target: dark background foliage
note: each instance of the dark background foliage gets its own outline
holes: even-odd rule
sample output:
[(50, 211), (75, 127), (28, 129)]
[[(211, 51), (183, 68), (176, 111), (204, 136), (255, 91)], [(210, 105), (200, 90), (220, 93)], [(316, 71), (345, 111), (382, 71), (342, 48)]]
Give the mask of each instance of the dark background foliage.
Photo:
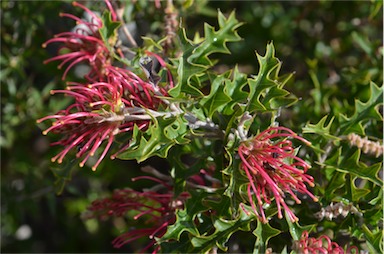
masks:
[[(56, 53), (57, 47), (41, 48), (42, 43), (57, 33), (70, 30), (74, 25), (72, 20), (59, 17), (59, 11), (83, 15), (68, 2), (60, 1), (1, 1), (1, 8), (1, 168), (1, 252), (129, 252), (136, 249), (134, 245), (115, 250), (110, 243), (120, 233), (116, 228), (124, 229), (126, 225), (120, 220), (102, 222), (82, 220), (81, 215), (92, 200), (105, 196), (116, 188), (123, 188), (128, 185), (133, 188), (141, 187), (129, 180), (137, 174), (141, 165), (162, 165), (163, 170), (168, 170), (164, 160), (153, 158), (140, 165), (135, 162), (105, 160), (97, 172), (92, 172), (89, 167), (69, 169), (71, 162), (67, 157), (63, 166), (50, 163), (50, 158), (59, 150), (48, 147), (54, 137), (41, 135), (41, 130), (36, 124), (36, 119), (55, 112), (65, 106), (67, 101), (59, 96), (50, 96), (51, 89), (64, 87), (65, 83), (59, 79), (62, 72), (53, 64), (43, 65), (43, 61)], [(242, 71), (250, 74), (257, 73), (258, 67), (254, 51), (264, 54), (266, 42), (274, 41), (277, 57), (283, 61), (282, 73), (295, 72), (295, 79), (285, 87), (302, 100), (284, 112), (280, 117), (286, 126), (298, 131), (308, 122), (318, 122), (324, 115), (342, 113), (348, 115), (353, 114), (353, 102), (355, 98), (365, 101), (368, 97), (370, 79), (377, 84), (382, 84), (382, 1), (286, 1), (282, 2), (236, 1), (197, 1), (186, 11), (180, 7), (179, 12), (191, 38), (196, 31), (202, 31), (204, 22), (216, 24), (217, 8), (226, 14), (236, 9), (236, 17), (245, 24), (238, 30), (243, 41), (229, 45), (233, 54), (221, 58), (217, 67), (226, 70), (238, 64)], [(157, 10), (151, 1), (139, 1), (132, 7), (127, 9), (132, 15), (129, 19), (137, 22), (137, 35), (158, 36), (163, 20), (163, 10)], [(382, 137), (382, 125), (370, 131), (372, 136)], [(246, 240), (247, 234), (238, 233), (237, 237)], [(88, 1), (88, 6), (95, 5), (94, 1)], [(176, 0), (176, 7), (182, 5)], [(61, 195), (55, 194), (62, 189)]]

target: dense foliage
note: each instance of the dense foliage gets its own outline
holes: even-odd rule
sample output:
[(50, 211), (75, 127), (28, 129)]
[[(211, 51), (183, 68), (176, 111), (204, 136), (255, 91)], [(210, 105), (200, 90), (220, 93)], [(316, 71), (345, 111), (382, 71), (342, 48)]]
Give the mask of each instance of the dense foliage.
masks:
[(320, 251), (381, 253), (383, 249), (382, 183), (382, 112), (383, 93), (382, 2), (350, 2), (348, 9), (342, 2), (207, 2), (203, 1), (65, 2), (25, 2), (3, 1), (1, 5), (2, 29), (1, 69), (2, 97), (1, 147), (2, 155), (2, 252), (195, 252), (307, 252)]

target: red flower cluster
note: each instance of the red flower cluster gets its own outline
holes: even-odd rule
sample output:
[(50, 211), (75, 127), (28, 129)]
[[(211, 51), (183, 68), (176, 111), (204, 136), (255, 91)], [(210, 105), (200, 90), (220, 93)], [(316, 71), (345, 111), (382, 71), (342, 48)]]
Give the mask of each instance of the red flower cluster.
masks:
[(317, 201), (317, 199), (312, 193), (307, 190), (306, 183), (314, 187), (314, 182), (312, 177), (305, 173), (311, 166), (296, 156), (292, 143), (288, 138), (294, 138), (308, 144), (309, 142), (296, 134), (288, 128), (280, 127), (271, 127), (261, 133), (251, 140), (243, 142), (238, 149), (238, 153), (241, 160), (241, 169), (244, 170), (249, 182), (247, 186), (247, 191), (248, 199), (254, 212), (262, 222), (266, 223), (267, 221), (264, 211), (263, 204), (271, 204), (274, 197), (278, 212), (278, 217), (282, 219), (282, 208), (286, 211), (291, 221), (297, 221), (298, 219), (285, 202), (285, 193), (289, 193), (296, 203), (302, 203), (295, 193), (301, 193), (309, 195), (313, 200)]
[(299, 241), (296, 241), (294, 244), (293, 249), (299, 253), (308, 254), (314, 253), (325, 254), (347, 254), (353, 253), (352, 251), (353, 249), (355, 254), (359, 253), (358, 247), (354, 246), (349, 247), (346, 251), (336, 243), (331, 241), (329, 237), (325, 235), (321, 236), (318, 238), (309, 237), (309, 233), (306, 231), (304, 231)]
[[(112, 216), (123, 216), (128, 212), (136, 215), (132, 216), (134, 220), (142, 220), (144, 227), (135, 228), (125, 233), (113, 240), (114, 247), (117, 248), (141, 238), (149, 238), (150, 243), (143, 248), (142, 252), (146, 251), (156, 243), (155, 237), (159, 238), (164, 235), (168, 226), (173, 224), (176, 218), (174, 210), (183, 208), (183, 202), (189, 197), (189, 193), (183, 193), (175, 200), (171, 186), (164, 182), (156, 178), (143, 176), (144, 177), (138, 177), (132, 180), (145, 179), (149, 179), (160, 183), (156, 186), (164, 190), (162, 193), (149, 190), (141, 192), (129, 189), (117, 190), (113, 193), (112, 197), (94, 201), (88, 209), (91, 213), (90, 217), (97, 217), (101, 219), (106, 219)], [(160, 246), (156, 246), (153, 252), (154, 254), (159, 250)]]
[(51, 145), (63, 145), (65, 149), (51, 160), (61, 163), (65, 155), (73, 148), (78, 148), (77, 157), (85, 157), (80, 164), (82, 167), (89, 157), (94, 155), (96, 151), (106, 139), (108, 140), (103, 152), (96, 163), (93, 168), (95, 170), (106, 154), (114, 140), (114, 136), (123, 132), (131, 131), (136, 123), (140, 130), (148, 126), (149, 121), (130, 121), (125, 115), (130, 112), (126, 110), (141, 107), (155, 109), (161, 101), (157, 98), (153, 98), (154, 94), (153, 87), (132, 73), (126, 70), (116, 68), (108, 77), (108, 82), (101, 82), (85, 85), (72, 82), (68, 83), (67, 90), (53, 90), (50, 94), (62, 93), (74, 98), (75, 102), (66, 109), (60, 111), (54, 115), (47, 116), (38, 120), (40, 122), (50, 119), (55, 119), (51, 127), (42, 133), (46, 135), (49, 132), (59, 133), (65, 135), (61, 140)]
[[(87, 62), (91, 68), (90, 72), (85, 76), (90, 80), (100, 75), (105, 66), (110, 64), (111, 58), (109, 50), (103, 41), (100, 34), (99, 29), (103, 27), (103, 21), (98, 15), (79, 3), (73, 1), (73, 5), (82, 8), (85, 12), (86, 16), (86, 20), (77, 17), (71, 14), (64, 13), (60, 13), (60, 16), (71, 18), (76, 21), (77, 25), (71, 32), (65, 32), (58, 34), (53, 38), (44, 43), (42, 47), (46, 47), (48, 44), (57, 42), (65, 44), (58, 50), (64, 54), (62, 54), (44, 61), (48, 63), (52, 61), (62, 61), (58, 67), (61, 68), (68, 63), (69, 64), (61, 78), (64, 80), (69, 70), (75, 65), (81, 62)], [(105, 1), (111, 14), (112, 21), (117, 21), (117, 17), (112, 7), (110, 2), (107, 0)]]
[[(51, 145), (60, 145), (65, 148), (51, 160), (61, 163), (70, 150), (77, 150), (76, 157), (81, 159), (80, 166), (82, 167), (89, 158), (95, 155), (97, 150), (106, 142), (106, 145), (92, 168), (94, 171), (106, 155), (113, 143), (117, 134), (132, 131), (135, 125), (140, 129), (144, 129), (149, 125), (150, 117), (140, 117), (146, 109), (157, 109), (162, 102), (157, 96), (167, 96), (167, 89), (173, 86), (171, 74), (168, 70), (168, 87), (164, 88), (159, 87), (150, 80), (145, 81), (131, 71), (113, 66), (109, 50), (114, 45), (106, 45), (100, 35), (99, 28), (103, 27), (103, 21), (96, 14), (77, 2), (73, 4), (82, 8), (89, 15), (89, 20), (82, 20), (70, 14), (61, 14), (77, 21), (78, 25), (72, 32), (62, 33), (45, 43), (59, 42), (64, 43), (64, 47), (68, 53), (52, 58), (47, 61), (62, 60), (60, 67), (68, 63), (69, 64), (63, 75), (63, 80), (70, 68), (83, 61), (88, 62), (91, 70), (86, 76), (88, 83), (84, 84), (72, 82), (68, 82), (67, 90), (53, 90), (50, 94), (62, 93), (73, 98), (75, 103), (55, 114), (37, 120), (38, 123), (50, 119), (54, 120), (53, 125), (42, 133), (46, 135), (49, 132), (63, 135), (63, 139)], [(109, 1), (105, 0), (113, 21), (117, 20), (116, 15)], [(147, 54), (157, 59), (162, 67), (166, 67), (166, 63), (156, 54), (147, 51)], [(124, 150), (130, 144), (126, 144), (110, 158), (114, 158), (120, 152)]]

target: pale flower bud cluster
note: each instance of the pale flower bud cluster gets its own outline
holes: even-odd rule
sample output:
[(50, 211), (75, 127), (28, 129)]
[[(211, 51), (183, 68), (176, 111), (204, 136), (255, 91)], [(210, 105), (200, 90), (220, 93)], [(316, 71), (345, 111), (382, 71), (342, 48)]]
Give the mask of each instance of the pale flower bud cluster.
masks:
[(383, 154), (384, 148), (384, 147), (380, 142), (376, 141), (376, 142), (368, 140), (367, 136), (363, 138), (362, 137), (354, 133), (350, 133), (347, 137), (348, 140), (352, 146), (355, 146), (362, 150), (363, 153), (367, 154), (371, 154), (375, 156), (376, 157), (378, 157)]
[(318, 212), (314, 214), (317, 219), (320, 220), (326, 219), (331, 221), (332, 220), (339, 217), (344, 218), (349, 214), (349, 213), (359, 215), (357, 216), (362, 216), (362, 215), (358, 210), (356, 207), (351, 204), (345, 204), (341, 202), (333, 203), (333, 202), (328, 206), (324, 208), (323, 208)]

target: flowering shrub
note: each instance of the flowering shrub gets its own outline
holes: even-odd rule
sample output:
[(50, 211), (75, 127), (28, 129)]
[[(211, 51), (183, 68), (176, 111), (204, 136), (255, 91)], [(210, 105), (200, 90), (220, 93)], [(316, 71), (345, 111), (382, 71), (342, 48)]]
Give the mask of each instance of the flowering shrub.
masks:
[[(145, 174), (135, 179), (150, 179), (153, 183), (149, 189), (133, 190), (127, 181), (127, 189), (115, 190), (111, 197), (95, 200), (84, 214), (86, 218), (107, 218), (123, 217), (134, 226), (128, 227), (111, 243), (117, 248), (130, 244), (141, 238), (147, 240), (140, 251), (193, 253), (228, 251), (228, 242), (242, 230), (255, 237), (254, 252), (291, 250), (301, 253), (343, 253), (344, 248), (331, 241), (327, 233), (347, 235), (348, 241), (349, 250), (383, 251), (379, 225), (382, 199), (382, 181), (379, 176), (382, 163), (367, 156), (382, 154), (382, 141), (368, 141), (369, 132), (383, 120), (378, 108), (382, 103), (382, 90), (371, 80), (369, 99), (365, 102), (356, 99), (354, 115), (349, 116), (342, 114), (325, 116), (317, 123), (306, 122), (299, 126), (285, 127), (283, 112), (299, 100), (285, 88), (293, 75), (280, 75), (282, 63), (276, 56), (273, 43), (268, 43), (264, 55), (256, 54), (259, 68), (257, 75), (246, 75), (237, 66), (223, 71), (218, 70), (218, 56), (231, 53), (228, 45), (238, 43), (241, 39), (237, 32), (241, 24), (233, 12), (228, 15), (218, 12), (218, 27), (204, 24), (204, 32), (191, 39), (182, 23), (177, 27), (177, 11), (172, 1), (152, 3), (158, 8), (166, 4), (164, 37), (159, 39), (144, 37), (142, 45), (138, 44), (129, 33), (117, 3), (106, 0), (104, 14), (99, 14), (76, 2), (74, 4), (86, 13), (85, 20), (70, 14), (60, 14), (77, 22), (72, 32), (63, 32), (43, 44), (61, 43), (58, 55), (45, 62), (60, 61), (58, 68), (66, 67), (61, 79), (66, 80), (69, 72), (81, 64), (88, 67), (78, 81), (68, 81), (66, 90), (52, 90), (51, 94), (59, 93), (71, 98), (73, 102), (65, 109), (39, 119), (38, 123), (53, 122), (42, 134), (52, 133), (59, 140), (51, 144), (64, 147), (51, 161), (61, 163), (67, 160), (77, 160), (80, 166), (91, 165), (93, 170), (103, 170), (102, 162), (109, 159), (134, 160), (140, 163), (154, 157), (165, 158), (170, 166), (166, 175), (153, 168), (143, 170)], [(342, 211), (326, 208), (334, 202), (340, 202)], [(319, 239), (309, 238), (309, 232), (315, 232)], [(332, 223), (333, 218), (341, 219), (341, 224)], [(124, 46), (122, 37), (127, 37), (128, 43)]]

